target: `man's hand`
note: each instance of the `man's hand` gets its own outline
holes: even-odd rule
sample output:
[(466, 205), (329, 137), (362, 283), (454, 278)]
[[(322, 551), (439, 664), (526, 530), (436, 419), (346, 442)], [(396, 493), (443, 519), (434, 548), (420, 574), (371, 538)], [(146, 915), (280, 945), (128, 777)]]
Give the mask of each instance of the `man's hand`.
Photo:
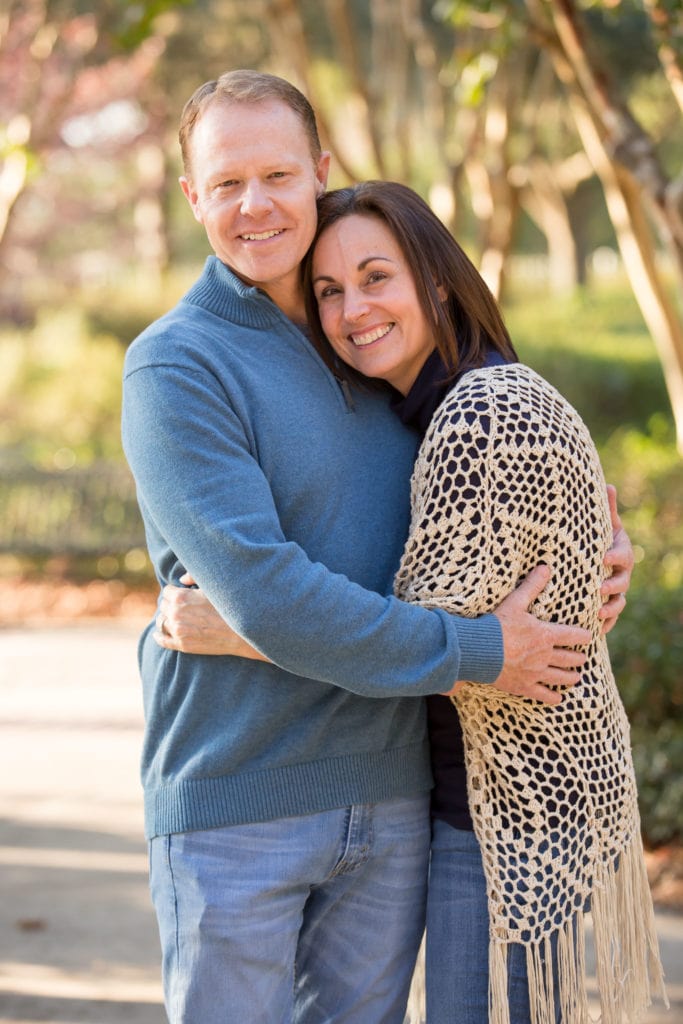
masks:
[(202, 591), (194, 587), (194, 581), (188, 573), (181, 577), (182, 587), (169, 585), (164, 588), (159, 613), (156, 619), (156, 630), (153, 636), (159, 647), (194, 654), (239, 656), (254, 660), (268, 660), (253, 648), (224, 621)]
[(628, 535), (623, 527), (618, 513), (616, 488), (608, 484), (607, 490), (613, 533), (613, 543), (604, 558), (604, 564), (613, 569), (612, 575), (603, 582), (600, 593), (606, 599), (598, 615), (603, 620), (601, 633), (606, 634), (613, 628), (626, 604), (625, 595), (629, 587), (634, 563), (634, 552)]
[[(560, 704), (562, 699), (562, 694), (548, 688), (548, 684), (566, 687), (573, 686), (580, 678), (580, 669), (586, 658), (586, 654), (567, 648), (589, 644), (591, 640), (590, 630), (541, 621), (527, 611), (529, 607), (542, 591), (550, 578), (550, 569), (542, 565), (534, 569), (517, 589), (505, 599), (494, 613), (500, 621), (503, 633), (504, 655), (503, 669), (493, 685), (504, 692), (531, 698), (550, 704)], [(453, 695), (463, 683), (457, 683), (448, 695)]]

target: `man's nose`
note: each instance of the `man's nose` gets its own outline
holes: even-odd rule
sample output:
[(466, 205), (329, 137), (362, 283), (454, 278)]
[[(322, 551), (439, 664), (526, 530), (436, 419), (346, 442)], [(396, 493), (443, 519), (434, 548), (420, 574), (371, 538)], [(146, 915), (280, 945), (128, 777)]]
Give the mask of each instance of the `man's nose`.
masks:
[(245, 215), (253, 217), (258, 216), (269, 211), (272, 207), (272, 201), (267, 191), (262, 182), (252, 179), (246, 183), (242, 196), (241, 203), (241, 212)]

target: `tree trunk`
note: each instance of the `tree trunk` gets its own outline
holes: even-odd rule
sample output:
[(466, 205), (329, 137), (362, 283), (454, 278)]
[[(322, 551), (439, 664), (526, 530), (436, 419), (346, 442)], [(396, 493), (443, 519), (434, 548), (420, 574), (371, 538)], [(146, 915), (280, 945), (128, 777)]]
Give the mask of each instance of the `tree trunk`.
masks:
[(542, 159), (532, 158), (526, 166), (527, 175), (526, 188), (520, 190), (520, 203), (545, 236), (548, 253), (548, 281), (551, 292), (556, 295), (571, 295), (577, 286), (577, 249), (566, 200), (553, 168)]
[(7, 232), (15, 205), (26, 184), (28, 169), (28, 152), (26, 147), (30, 136), (30, 121), (25, 115), (19, 114), (12, 118), (7, 127), (7, 138), (10, 145), (9, 151), (6, 155), (0, 171), (0, 252)]
[(654, 35), (657, 45), (660, 62), (678, 105), (683, 113), (683, 40), (681, 36), (680, 13), (679, 9), (679, 24), (675, 25), (671, 15), (665, 4), (660, 0), (644, 0), (644, 5), (652, 23)]
[(139, 183), (139, 190), (134, 210), (135, 244), (137, 257), (151, 287), (158, 289), (161, 285), (162, 277), (168, 263), (168, 247), (165, 226), (164, 199), (166, 184), (166, 161), (163, 146), (156, 142), (150, 141), (140, 147), (136, 155)]
[[(667, 191), (670, 183), (662, 171), (651, 140), (616, 96), (616, 91), (603, 70), (594, 65), (588, 50), (580, 17), (573, 0), (526, 0), (541, 41), (550, 51), (558, 77), (567, 87), (574, 116), (584, 147), (600, 179), (626, 271), (659, 355), (675, 421), (678, 450), (683, 454), (683, 325), (667, 294), (656, 261), (656, 246), (646, 214), (646, 203), (671, 254), (679, 278), (683, 278), (683, 219), (674, 212)], [(554, 35), (547, 33), (546, 15), (550, 18)]]
[[(663, 241), (671, 253), (679, 272), (683, 277), (683, 221), (677, 208), (677, 215), (672, 216), (672, 204), (667, 194), (670, 183), (662, 168), (651, 139), (617, 97), (616, 90), (603, 70), (594, 64), (588, 51), (582, 24), (574, 0), (547, 0), (561, 52), (555, 56), (567, 67), (559, 74), (563, 80), (568, 69), (571, 79), (571, 88), (580, 90), (613, 160), (629, 170), (649, 203)], [(556, 59), (556, 69), (560, 70)]]
[(511, 248), (519, 205), (517, 191), (510, 182), (508, 153), (509, 113), (510, 93), (505, 75), (500, 75), (491, 84), (488, 101), (484, 115), (482, 143), (484, 159), (475, 163), (469, 170), (470, 181), (478, 190), (478, 198), (473, 194), (473, 206), (477, 214), (482, 213), (483, 241), (479, 270), (494, 296), (501, 302), (505, 286), (505, 273)]
[(629, 172), (611, 159), (597, 130), (588, 114), (579, 104), (578, 99), (574, 99), (575, 117), (581, 138), (602, 184), (609, 214), (615, 230), (623, 262), (635, 296), (658, 351), (675, 421), (678, 451), (683, 455), (683, 326), (662, 282), (657, 266), (656, 246), (643, 207), (640, 188)]

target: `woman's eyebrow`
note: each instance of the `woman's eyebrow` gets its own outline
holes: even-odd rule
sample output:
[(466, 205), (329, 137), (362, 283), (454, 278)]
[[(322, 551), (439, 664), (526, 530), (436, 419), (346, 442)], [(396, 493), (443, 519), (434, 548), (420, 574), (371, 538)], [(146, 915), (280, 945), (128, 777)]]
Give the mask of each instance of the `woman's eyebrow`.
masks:
[[(392, 263), (394, 262), (391, 258), (378, 255), (370, 255), (363, 259), (357, 266), (357, 270), (364, 270), (369, 263), (376, 260)], [(320, 281), (332, 281), (335, 279), (328, 275), (320, 274), (313, 279), (312, 283), (314, 284)]]
[[(365, 258), (357, 265), (357, 269), (361, 271), (365, 269), (368, 264), (377, 260), (392, 263), (396, 262), (389, 257), (378, 255), (370, 255)], [(312, 279), (312, 285), (322, 281), (332, 282), (336, 279), (328, 275), (321, 274)]]
[(378, 260), (388, 262), (395, 262), (388, 257), (383, 256), (379, 255), (371, 255), (362, 260), (358, 265), (358, 270), (364, 270), (368, 263), (372, 262), (374, 260)]

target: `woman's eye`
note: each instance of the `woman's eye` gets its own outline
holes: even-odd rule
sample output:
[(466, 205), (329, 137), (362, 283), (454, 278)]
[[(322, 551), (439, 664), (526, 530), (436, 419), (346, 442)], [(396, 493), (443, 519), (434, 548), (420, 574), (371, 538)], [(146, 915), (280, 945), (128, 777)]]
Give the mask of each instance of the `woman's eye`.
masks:
[(374, 271), (369, 274), (367, 280), (369, 284), (377, 283), (381, 281), (386, 280), (387, 276), (383, 271)]
[(331, 297), (340, 293), (340, 288), (335, 285), (329, 285), (320, 290), (318, 297), (318, 301)]

